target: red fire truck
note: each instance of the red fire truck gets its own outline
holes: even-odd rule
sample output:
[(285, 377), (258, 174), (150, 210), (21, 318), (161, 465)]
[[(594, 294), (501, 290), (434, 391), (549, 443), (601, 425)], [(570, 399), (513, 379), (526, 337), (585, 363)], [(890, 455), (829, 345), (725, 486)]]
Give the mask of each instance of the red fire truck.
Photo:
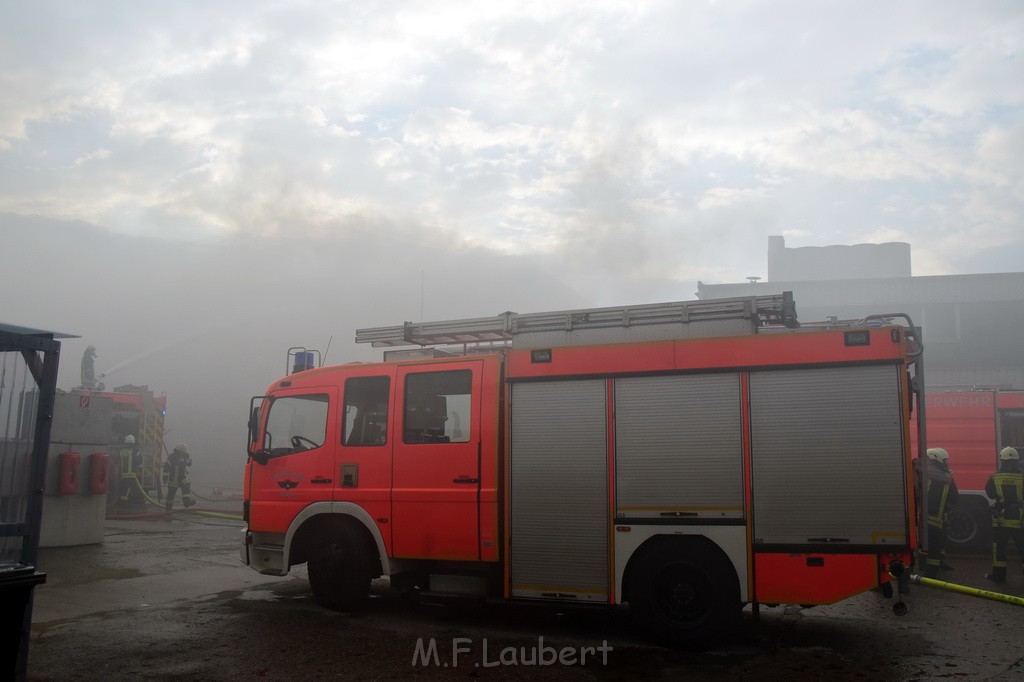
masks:
[(889, 591), (890, 570), (909, 566), (917, 538), (909, 424), (920, 346), (909, 327), (880, 318), (843, 328), (799, 328), (790, 294), (492, 317), (358, 330), (356, 340), (381, 347), (416, 346), (385, 352), (385, 361), (313, 368), (276, 381), (251, 404), (242, 560), (263, 574), (286, 575), (292, 566), (307, 562), (312, 591), (320, 603), (332, 609), (355, 609), (366, 599), (371, 579), (389, 575), (393, 586), (437, 594), (616, 605), (626, 602), (641, 624), (664, 640), (679, 641), (725, 631), (738, 621), (743, 604), (829, 604), (877, 587)]
[[(929, 447), (943, 447), (950, 453), (950, 463), (960, 494), (960, 501), (947, 518), (947, 536), (952, 550), (991, 551), (991, 532), (990, 502), (985, 493), (986, 480), (998, 468), (998, 451), (1008, 445), (1024, 451), (1024, 391), (972, 387), (961, 390), (926, 391), (927, 435)], [(912, 429), (912, 435), (916, 440), (916, 430)]]
[[(164, 451), (164, 420), (166, 412), (167, 395), (156, 395), (145, 385), (126, 384), (108, 391), (78, 387), (71, 392), (87, 400), (91, 396), (108, 398), (114, 403), (109, 429), (112, 440), (110, 446), (114, 459), (109, 471), (109, 490), (118, 492), (121, 488), (121, 461), (117, 454), (124, 448), (125, 436), (134, 437), (139, 456), (138, 468), (135, 472), (142, 490), (162, 498), (162, 490), (160, 478)], [(116, 514), (119, 495), (110, 494), (108, 498), (108, 513)]]

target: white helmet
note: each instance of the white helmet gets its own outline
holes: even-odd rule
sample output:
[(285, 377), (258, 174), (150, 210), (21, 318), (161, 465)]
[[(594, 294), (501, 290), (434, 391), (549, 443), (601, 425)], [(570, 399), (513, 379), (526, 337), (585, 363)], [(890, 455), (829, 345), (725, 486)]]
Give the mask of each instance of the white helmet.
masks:
[(127, 437), (126, 435), (124, 442), (127, 444), (135, 444), (135, 437), (132, 435), (128, 435)]
[(1019, 460), (1020, 458), (1018, 451), (1012, 447), (1004, 447), (1000, 452), (1000, 460)]
[(949, 456), (947, 451), (942, 448), (929, 448), (926, 453), (929, 458), (938, 462), (944, 463), (948, 461)]

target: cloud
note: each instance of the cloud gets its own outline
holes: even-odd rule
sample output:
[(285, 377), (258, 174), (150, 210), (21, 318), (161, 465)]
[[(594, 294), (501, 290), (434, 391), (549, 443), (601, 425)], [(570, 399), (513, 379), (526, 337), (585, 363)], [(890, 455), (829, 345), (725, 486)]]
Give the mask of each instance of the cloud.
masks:
[(968, 5), (950, 0), (880, 4), (747, 0), (722, 4), (651, 0), (531, 0), (516, 3), (392, 0), (377, 3), (249, 0), (83, 3), (43, 0), (0, 7), (0, 283), (18, 294), (4, 302), (7, 321), (83, 334), (67, 344), (62, 382), (77, 376), (76, 357), (88, 342), (98, 345), (100, 367), (168, 392), (177, 434), (194, 432), (198, 448), (237, 466), (241, 435), (231, 430), (247, 399), (281, 371), (282, 350), (295, 344), (323, 348), (333, 335), (332, 357), (369, 360), (377, 355), (349, 343), (355, 327), (431, 319), (691, 298), (697, 281), (728, 282), (765, 274), (766, 236), (784, 233), (793, 247), (896, 239), (911, 243), (916, 275), (1019, 270), (1024, 254), (1020, 217), (1024, 192), (1024, 113), (1019, 82), (1024, 10), (1013, 0)]
[(742, 202), (757, 200), (769, 196), (766, 188), (748, 189), (721, 187), (714, 187), (707, 190), (697, 205), (702, 210), (707, 210)]
[[(929, 244), (929, 230), (1009, 236), (1015, 230), (1021, 172), (1021, 94), (1016, 86), (1024, 13), (1012, 1), (967, 8), (954, 2), (912, 2), (889, 8), (844, 2), (810, 8), (799, 2), (681, 3), (663, 1), (535, 2), (498, 5), (391, 1), (370, 6), (356, 3), (184, 2), (171, 8), (132, 3), (71, 7), (55, 2), (6, 7), (0, 44), (0, 85), (10, 94), (0, 105), (0, 211), (100, 224), (123, 233), (202, 241), (358, 234), (372, 228), (380, 241), (403, 239), (408, 230), (444, 234), (451, 248), (533, 256), (585, 282), (597, 263), (610, 278), (685, 283), (711, 271), (730, 279), (746, 276), (763, 248), (744, 258), (710, 245), (762, 243), (769, 231), (795, 230), (836, 244), (893, 225), (913, 243)], [(945, 270), (963, 269), (961, 250), (930, 246)]]

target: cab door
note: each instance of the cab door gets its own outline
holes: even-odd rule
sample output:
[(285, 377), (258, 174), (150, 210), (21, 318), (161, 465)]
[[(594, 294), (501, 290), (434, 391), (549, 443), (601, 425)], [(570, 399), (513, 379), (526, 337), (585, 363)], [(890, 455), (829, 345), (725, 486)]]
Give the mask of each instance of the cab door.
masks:
[(290, 523), (301, 509), (315, 502), (331, 501), (332, 495), (338, 401), (337, 388), (332, 386), (282, 390), (267, 398), (270, 402), (259, 455), (250, 462), (250, 528), (264, 532), (286, 532)]
[(371, 365), (366, 367), (353, 367), (343, 383), (342, 390), (340, 447), (336, 451), (334, 501), (353, 503), (365, 510), (377, 526), (389, 555), (392, 555), (391, 515), (392, 460), (391, 453), (394, 440), (392, 425), (394, 420), (395, 366)]
[(394, 423), (392, 510), (394, 557), (474, 561), (480, 559), (479, 527), (481, 386), (483, 363), (480, 359), (421, 365), (399, 366), (397, 374), (397, 406)]

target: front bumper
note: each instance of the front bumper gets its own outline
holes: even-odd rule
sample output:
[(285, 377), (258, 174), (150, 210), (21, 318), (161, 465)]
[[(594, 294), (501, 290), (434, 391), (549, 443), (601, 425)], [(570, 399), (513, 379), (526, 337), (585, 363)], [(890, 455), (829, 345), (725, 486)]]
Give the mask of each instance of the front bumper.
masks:
[(243, 563), (263, 574), (269, 575), (284, 576), (288, 574), (288, 568), (285, 564), (284, 538), (283, 534), (254, 532), (246, 528), (242, 530), (243, 535), (240, 550), (240, 558)]

